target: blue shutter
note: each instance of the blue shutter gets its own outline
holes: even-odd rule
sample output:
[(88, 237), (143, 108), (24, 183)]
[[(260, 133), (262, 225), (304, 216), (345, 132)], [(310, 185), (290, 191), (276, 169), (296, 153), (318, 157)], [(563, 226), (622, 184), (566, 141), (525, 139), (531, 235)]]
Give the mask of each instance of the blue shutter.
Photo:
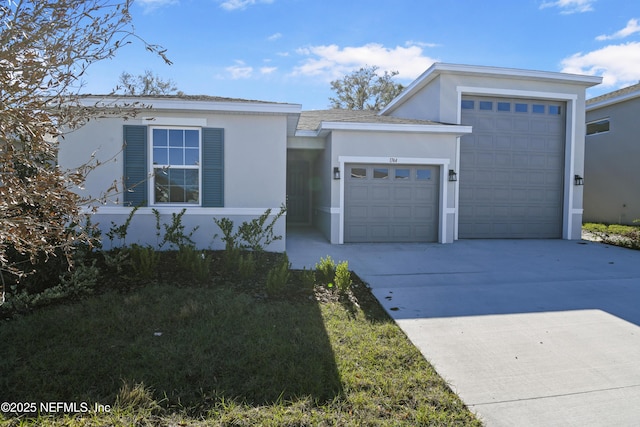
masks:
[(224, 129), (214, 128), (202, 128), (202, 206), (209, 207), (224, 207)]
[(124, 125), (123, 129), (124, 141), (124, 194), (123, 198), (125, 206), (141, 206), (147, 203), (148, 199), (147, 194), (148, 182), (147, 161), (147, 126), (135, 125)]

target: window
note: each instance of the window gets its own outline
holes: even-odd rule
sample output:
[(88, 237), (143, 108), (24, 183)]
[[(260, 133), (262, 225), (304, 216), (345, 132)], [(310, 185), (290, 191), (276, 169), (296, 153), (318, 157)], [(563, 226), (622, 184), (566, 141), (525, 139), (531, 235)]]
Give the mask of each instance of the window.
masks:
[(417, 169), (417, 177), (416, 175), (417, 180), (431, 180), (431, 170), (429, 169)]
[(473, 100), (462, 100), (461, 105), (462, 109), (474, 109), (474, 106), (475, 104)]
[(610, 120), (608, 117), (607, 119), (603, 119), (588, 123), (587, 124), (587, 135), (592, 135), (607, 132), (610, 130)]
[(387, 179), (389, 176), (389, 172), (388, 168), (374, 168), (373, 173), (373, 178), (376, 179)]
[(518, 103), (516, 103), (515, 106), (515, 111), (519, 113), (527, 113), (528, 111), (528, 104)]
[(350, 177), (356, 179), (363, 179), (367, 177), (367, 172), (366, 168), (356, 167), (352, 167)]
[(511, 103), (507, 102), (498, 102), (498, 106), (497, 107), (498, 111), (503, 112), (510, 112), (511, 110)]
[[(151, 127), (143, 125), (123, 125), (123, 187), (123, 206), (147, 206), (155, 203), (155, 177), (158, 172), (159, 190), (166, 193), (160, 197), (171, 199), (171, 190), (176, 190), (173, 195), (184, 204), (196, 205), (194, 191), (198, 191), (200, 207), (224, 207), (224, 143), (225, 137), (223, 128), (200, 128), (183, 129), (176, 127)], [(162, 164), (161, 161), (171, 162), (171, 157), (188, 164), (180, 165)], [(157, 128), (157, 147), (153, 146), (153, 132)], [(172, 139), (169, 134), (170, 129), (177, 130)], [(195, 159), (198, 150), (199, 163), (191, 164)], [(194, 180), (194, 170), (198, 171), (198, 181)], [(180, 132), (182, 136), (182, 143), (180, 147), (178, 141)], [(158, 148), (155, 153), (157, 164), (154, 164), (154, 148)], [(152, 185), (147, 185), (150, 181)]]
[(549, 106), (549, 114), (552, 115), (560, 115), (561, 113), (561, 107), (559, 106)]
[(200, 129), (152, 128), (152, 134), (153, 204), (200, 204)]
[(410, 175), (410, 173), (409, 169), (395, 169), (395, 179), (400, 179), (404, 180), (409, 179)]
[(479, 109), (482, 110), (493, 110), (493, 102), (489, 101), (480, 101), (479, 104)]
[(532, 108), (532, 112), (535, 114), (544, 114), (545, 112), (545, 105), (537, 104), (533, 104)]

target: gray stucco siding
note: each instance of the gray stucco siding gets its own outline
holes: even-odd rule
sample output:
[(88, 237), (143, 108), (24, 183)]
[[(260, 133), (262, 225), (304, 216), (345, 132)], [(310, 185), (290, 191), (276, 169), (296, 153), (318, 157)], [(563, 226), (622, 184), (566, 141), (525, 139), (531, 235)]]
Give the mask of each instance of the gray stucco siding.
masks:
[(640, 108), (640, 97), (587, 111), (586, 118), (587, 123), (605, 118), (610, 120), (610, 131), (586, 136), (585, 141), (584, 202), (584, 221), (633, 225), (633, 221), (640, 218), (640, 176), (637, 172), (640, 164), (640, 124), (637, 119)]

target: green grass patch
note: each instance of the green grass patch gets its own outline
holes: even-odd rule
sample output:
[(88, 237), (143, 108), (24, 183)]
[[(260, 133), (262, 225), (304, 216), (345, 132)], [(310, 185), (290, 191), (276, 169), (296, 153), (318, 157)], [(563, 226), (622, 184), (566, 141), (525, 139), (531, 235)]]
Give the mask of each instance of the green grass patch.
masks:
[(640, 226), (636, 226), (615, 224), (591, 223), (583, 223), (583, 229), (593, 234), (603, 242), (608, 244), (626, 247), (634, 249), (640, 249)]
[(50, 306), (0, 323), (0, 402), (83, 402), (110, 406), (110, 412), (27, 415), (0, 414), (0, 425), (77, 426), (121, 425), (196, 425), (200, 426), (308, 425), (481, 425), (382, 309), (362, 283), (356, 280), (349, 295), (338, 296), (319, 287), (303, 286), (283, 296), (272, 297), (245, 286), (218, 284), (181, 286), (170, 283), (157, 283), (117, 292), (109, 291), (78, 302)]

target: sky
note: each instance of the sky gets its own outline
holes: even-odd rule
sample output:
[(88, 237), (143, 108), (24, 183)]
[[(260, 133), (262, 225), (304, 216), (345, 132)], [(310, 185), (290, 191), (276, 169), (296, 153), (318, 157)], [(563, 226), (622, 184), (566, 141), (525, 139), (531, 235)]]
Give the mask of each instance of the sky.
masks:
[(173, 64), (168, 66), (157, 56), (146, 51), (142, 43), (135, 42), (121, 49), (115, 58), (94, 64), (84, 77), (83, 93), (104, 94), (114, 89), (122, 72), (138, 75), (150, 70), (164, 80), (172, 80), (180, 91), (190, 95), (205, 95), (299, 104), (306, 110), (330, 108), (331, 82), (365, 66), (377, 66), (380, 72), (398, 71), (395, 81), (406, 86), (436, 62), (548, 71), (603, 76), (603, 83), (587, 92), (589, 98), (638, 83), (640, 79), (640, 3), (636, 0), (276, 0), (135, 0), (131, 12), (136, 33), (149, 43), (162, 45)]

